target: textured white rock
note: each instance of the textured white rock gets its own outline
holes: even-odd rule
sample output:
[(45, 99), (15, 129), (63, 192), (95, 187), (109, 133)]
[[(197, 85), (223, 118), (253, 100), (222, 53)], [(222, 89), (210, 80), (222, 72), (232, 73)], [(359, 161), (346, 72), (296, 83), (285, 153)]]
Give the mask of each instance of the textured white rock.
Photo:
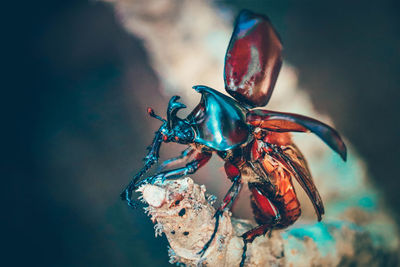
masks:
[[(226, 212), (220, 220), (220, 222), (217, 234), (203, 258), (197, 254), (209, 239), (214, 229), (215, 221), (213, 217), (215, 210), (205, 197), (205, 186), (201, 186), (194, 183), (192, 179), (188, 178), (172, 181), (166, 181), (164, 184), (143, 186), (140, 190), (143, 198), (149, 205), (146, 209), (154, 222), (161, 226), (156, 227), (158, 231), (163, 231), (167, 238), (174, 253), (171, 261), (177, 261), (185, 264), (189, 266), (205, 265), (210, 266), (238, 266), (240, 262), (242, 253), (243, 242), (239, 235), (252, 228), (253, 225), (246, 221), (233, 219), (233, 224), (231, 218), (230, 213)], [(279, 234), (274, 234), (271, 239), (263, 237), (257, 238), (253, 245), (249, 245), (248, 250), (248, 255), (252, 255), (247, 259), (246, 266), (263, 266), (278, 263), (282, 260), (274, 256), (270, 248), (279, 249), (275, 254), (281, 255), (283, 251), (282, 243), (283, 241)], [(151, 194), (157, 194), (153, 197)]]
[[(140, 188), (143, 198), (149, 205), (146, 209), (151, 217), (152, 221), (157, 223), (155, 228), (157, 237), (162, 231), (169, 241), (171, 262), (179, 262), (191, 266), (239, 266), (242, 254), (243, 244), (241, 234), (255, 226), (248, 221), (232, 218), (230, 212), (225, 212), (221, 219), (217, 234), (203, 258), (197, 254), (209, 239), (214, 229), (215, 221), (213, 217), (215, 210), (205, 197), (206, 187), (195, 184), (191, 178), (186, 178), (155, 185), (147, 185)], [(295, 226), (283, 231), (273, 231), (270, 238), (262, 236), (255, 239), (253, 243), (248, 245), (247, 256), (244, 266), (356, 266), (360, 265), (379, 266), (394, 258), (395, 252), (375, 244), (366, 229), (344, 221), (304, 224)], [(159, 194), (154, 197), (150, 194)]]
[(166, 190), (158, 186), (152, 185), (147, 185), (149, 186), (145, 186), (142, 190), (142, 196), (145, 201), (151, 206), (156, 207), (160, 207), (166, 200)]

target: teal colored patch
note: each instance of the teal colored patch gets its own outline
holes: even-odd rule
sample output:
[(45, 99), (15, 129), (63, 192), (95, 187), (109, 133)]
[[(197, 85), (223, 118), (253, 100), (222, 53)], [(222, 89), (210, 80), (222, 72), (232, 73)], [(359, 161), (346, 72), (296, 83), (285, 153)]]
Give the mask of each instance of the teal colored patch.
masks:
[(365, 196), (361, 198), (360, 198), (358, 202), (359, 206), (363, 208), (368, 210), (372, 210), (372, 209), (376, 208), (376, 204), (374, 198), (373, 200), (372, 196)]
[(351, 230), (359, 232), (363, 231), (363, 228), (351, 222), (343, 221), (328, 221), (330, 222), (326, 224), (328, 228), (335, 228), (339, 230), (343, 228), (347, 228)]
[(328, 156), (326, 161), (324, 165), (324, 169), (331, 169), (332, 172), (337, 174), (334, 182), (340, 191), (349, 191), (354, 192), (355, 189), (359, 189), (364, 187), (364, 186), (361, 180), (362, 174), (362, 167), (358, 165), (353, 155), (349, 153), (347, 162), (343, 162), (339, 155), (333, 153)]
[(288, 230), (282, 234), (283, 239), (287, 240), (290, 239), (288, 243), (290, 250), (294, 249), (300, 252), (300, 253), (305, 251), (304, 242), (297, 242), (291, 238), (296, 238), (300, 240), (304, 240), (306, 238), (311, 238), (316, 245), (321, 255), (325, 256), (328, 254), (336, 251), (335, 245), (335, 241), (331, 234), (330, 234), (328, 225), (321, 223), (317, 223), (312, 225), (304, 225), (301, 227), (295, 227)]
[(355, 194), (350, 195), (346, 198), (339, 199), (326, 204), (326, 210), (328, 210), (331, 217), (336, 217), (344, 213), (347, 209), (352, 208), (359, 208), (367, 212), (373, 212), (377, 210), (378, 206), (377, 204), (378, 200), (377, 195), (372, 192), (364, 191)]

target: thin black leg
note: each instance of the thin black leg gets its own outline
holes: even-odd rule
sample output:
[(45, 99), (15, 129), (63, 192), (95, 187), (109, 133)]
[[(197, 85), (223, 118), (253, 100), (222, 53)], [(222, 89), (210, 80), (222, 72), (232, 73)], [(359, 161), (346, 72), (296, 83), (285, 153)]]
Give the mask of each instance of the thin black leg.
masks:
[(215, 220), (216, 218), (214, 230), (209, 240), (204, 246), (201, 251), (198, 252), (199, 255), (203, 256), (206, 251), (214, 239), (218, 230), (219, 222), (220, 218), (224, 212), (224, 211), (229, 210), (231, 210), (232, 207), (239, 194), (242, 187), (240, 176), (237, 176), (234, 180), (232, 185), (225, 196), (222, 205), (219, 207), (214, 215)]
[(244, 265), (244, 264), (246, 257), (247, 247), (248, 241), (244, 239), (243, 240), (244, 244), (243, 248), (242, 257), (240, 264), (240, 267), (243, 267)]

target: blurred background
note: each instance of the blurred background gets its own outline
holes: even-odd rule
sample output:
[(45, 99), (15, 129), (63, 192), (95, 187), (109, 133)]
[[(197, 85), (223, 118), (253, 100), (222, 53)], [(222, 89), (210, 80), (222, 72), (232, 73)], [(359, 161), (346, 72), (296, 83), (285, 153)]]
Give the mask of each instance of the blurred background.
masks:
[[(103, 2), (70, 0), (8, 3), (3, 10), (4, 16), (5, 37), (2, 43), (5, 62), (4, 83), (2, 87), (3, 111), (3, 159), (1, 163), (5, 204), (2, 216), (4, 266), (153, 266), (169, 266), (165, 238), (153, 239), (153, 226), (141, 210), (131, 211), (119, 198), (119, 194), (133, 173), (141, 167), (141, 160), (158, 124), (146, 115), (146, 106), (154, 106), (159, 113), (164, 114), (169, 95), (163, 91), (158, 77), (150, 64), (149, 55), (140, 39), (129, 33), (122, 27), (112, 6)], [(398, 166), (400, 150), (399, 90), (400, 78), (400, 6), (397, 1), (337, 1), (331, 2), (311, 1), (218, 1), (215, 5), (234, 14), (243, 7), (269, 15), (284, 42), (286, 60), (296, 68), (300, 86), (310, 97), (317, 111), (330, 117), (338, 130), (349, 140), (365, 161), (372, 185), (380, 191), (386, 207), (396, 221), (400, 221), (399, 175)], [(180, 148), (172, 148), (174, 153)]]

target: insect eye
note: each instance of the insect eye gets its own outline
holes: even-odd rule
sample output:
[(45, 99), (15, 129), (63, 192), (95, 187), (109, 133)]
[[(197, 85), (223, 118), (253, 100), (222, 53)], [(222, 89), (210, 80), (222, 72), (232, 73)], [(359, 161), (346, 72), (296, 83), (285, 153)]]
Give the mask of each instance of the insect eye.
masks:
[(177, 136), (175, 136), (175, 141), (179, 141), (179, 137)]
[(163, 141), (167, 141), (168, 137), (167, 135), (163, 135)]

